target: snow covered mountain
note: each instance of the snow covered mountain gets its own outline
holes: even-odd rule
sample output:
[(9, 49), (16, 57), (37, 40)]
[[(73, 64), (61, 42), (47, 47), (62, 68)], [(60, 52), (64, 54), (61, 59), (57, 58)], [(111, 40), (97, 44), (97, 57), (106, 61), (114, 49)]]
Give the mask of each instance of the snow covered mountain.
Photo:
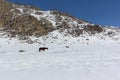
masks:
[(119, 31), (119, 29), (118, 28), (106, 27), (99, 25), (92, 24), (87, 21), (80, 19), (77, 18), (68, 14), (62, 12), (56, 11), (58, 10), (48, 11), (43, 11), (40, 9), (39, 8), (26, 5), (20, 5), (11, 3), (4, 0), (0, 0), (0, 24), (1, 30), (7, 32), (9, 37), (14, 37), (18, 36), (21, 39), (26, 39), (30, 37), (28, 36), (35, 36), (39, 37), (45, 35), (46, 35), (50, 32), (57, 30), (60, 33), (64, 33), (64, 35), (70, 35), (74, 37), (78, 37), (79, 36), (88, 34), (91, 35), (96, 35), (94, 34), (101, 35), (102, 33), (103, 37), (105, 35), (110, 36), (117, 35)]
[[(119, 70), (120, 64), (120, 29), (114, 27), (104, 26), (92, 24), (87, 21), (79, 19), (65, 13), (54, 10), (55, 11), (43, 11), (37, 7), (33, 7), (25, 5), (20, 5), (11, 3), (4, 0), (0, 0), (0, 80), (120, 80), (120, 68)], [(48, 47), (48, 50), (39, 52), (39, 47), (45, 47), (43, 46)], [(23, 40), (18, 40), (21, 39)]]

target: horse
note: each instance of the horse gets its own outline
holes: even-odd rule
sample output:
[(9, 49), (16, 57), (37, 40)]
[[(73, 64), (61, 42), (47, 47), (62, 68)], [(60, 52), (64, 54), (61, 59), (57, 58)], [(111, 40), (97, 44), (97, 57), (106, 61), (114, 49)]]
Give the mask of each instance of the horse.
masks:
[(46, 47), (40, 47), (39, 50), (39, 52), (42, 51), (48, 50), (48, 48)]

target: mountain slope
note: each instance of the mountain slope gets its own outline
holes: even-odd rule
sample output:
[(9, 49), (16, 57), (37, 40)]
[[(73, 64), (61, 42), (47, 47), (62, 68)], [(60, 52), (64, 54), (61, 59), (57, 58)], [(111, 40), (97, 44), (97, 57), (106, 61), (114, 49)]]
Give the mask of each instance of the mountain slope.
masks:
[(0, 0), (0, 11), (1, 9), (0, 16), (0, 25), (1, 29), (0, 30), (6, 32), (6, 34), (10, 37), (17, 37), (20, 39), (28, 39), (31, 37), (29, 36), (34, 36), (38, 37), (50, 34), (51, 32), (55, 33), (53, 32), (57, 31), (64, 36), (71, 36), (76, 37), (89, 35), (90, 36), (99, 36), (100, 39), (104, 39), (104, 37), (108, 37), (112, 39), (119, 39), (119, 35), (120, 29), (118, 28), (116, 28), (104, 26), (92, 24), (87, 21), (79, 19), (75, 17), (70, 15), (56, 10), (50, 11), (42, 11), (41, 9), (34, 7), (26, 5), (20, 5), (8, 2), (4, 0)]
[[(30, 36), (31, 40), (31, 41), (27, 41), (30, 43), (32, 41), (34, 42), (32, 44), (28, 44), (23, 40), (19, 40), (16, 38), (10, 38), (7, 36), (3, 36), (3, 32), (0, 32), (0, 79), (3, 80), (54, 80), (82, 80), (107, 80), (105, 79), (111, 80), (116, 79), (114, 80), (119, 80), (120, 78), (120, 68), (119, 70), (120, 64), (120, 53), (119, 55), (120, 49), (120, 39), (117, 40), (111, 39), (108, 37), (104, 36), (103, 39), (100, 39), (101, 34), (94, 36), (87, 35), (82, 35), (78, 37), (68, 36), (64, 36), (64, 34), (58, 32), (60, 31), (56, 30), (47, 35), (39, 37)], [(48, 50), (39, 52), (39, 47), (42, 47), (45, 46), (49, 48)], [(24, 52), (19, 52), (22, 50)]]
[[(76, 18), (70, 15), (57, 11), (42, 11), (42, 10), (35, 7), (34, 7), (23, 5), (14, 4), (3, 0), (0, 0), (0, 80), (119, 80), (120, 78), (120, 29), (112, 27), (97, 25), (92, 24), (86, 21), (79, 19)], [(48, 50), (43, 51), (39, 52), (39, 47), (48, 47)], [(18, 40), (20, 39), (26, 39), (24, 40)]]
[(35, 35), (36, 36), (40, 36), (45, 35), (49, 32), (53, 31), (54, 30), (59, 30), (59, 32), (65, 32), (73, 36), (78, 36), (82, 34), (83, 34), (84, 30), (86, 32), (90, 32), (92, 34), (99, 33), (103, 31), (103, 29), (102, 27), (98, 25), (94, 25), (86, 21), (79, 19), (76, 18), (68, 14), (62, 12), (56, 11), (41, 11), (40, 9), (30, 6), (25, 5), (21, 5), (10, 3), (6, 1), (1, 0), (0, 3), (2, 7), (0, 8), (1, 12), (0, 17), (0, 25), (3, 29), (3, 30), (8, 32), (10, 33), (12, 37), (17, 36), (19, 36), (23, 38), (23, 39), (27, 36)]

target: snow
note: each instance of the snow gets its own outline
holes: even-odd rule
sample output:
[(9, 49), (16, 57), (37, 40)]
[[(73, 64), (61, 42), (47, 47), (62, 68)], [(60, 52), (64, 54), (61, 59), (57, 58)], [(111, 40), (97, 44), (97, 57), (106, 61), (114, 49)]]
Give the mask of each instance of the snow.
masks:
[[(35, 10), (29, 15), (33, 16), (39, 20), (41, 20), (43, 18), (47, 19), (49, 21), (54, 25), (52, 26), (56, 26), (55, 17), (55, 16), (50, 13), (52, 11), (35, 11)], [(40, 15), (34, 14), (37, 12), (41, 12), (43, 14)]]
[[(0, 33), (0, 80), (119, 80), (120, 78), (120, 51), (120, 40), (116, 40), (109, 38), (104, 39), (100, 39), (95, 36), (86, 36), (88, 35), (77, 37), (73, 37), (69, 35), (67, 36), (61, 33), (61, 35), (58, 31), (54, 31), (50, 33), (48, 34), (50, 35), (43, 36), (39, 38), (37, 38), (33, 36), (30, 38), (36, 43), (31, 44), (27, 44), (26, 41), (21, 41), (16, 38), (9, 38), (4, 35), (3, 37), (3, 33)], [(42, 46), (46, 46), (50, 49), (43, 52), (38, 52), (38, 48)], [(25, 52), (19, 52), (19, 50), (25, 50)], [(66, 46), (70, 46), (67, 49)]]
[[(49, 35), (39, 37), (31, 36), (29, 40), (31, 40), (35, 43), (29, 44), (28, 45), (27, 41), (18, 40), (18, 38), (9, 38), (5, 32), (0, 32), (0, 80), (120, 80), (120, 50), (120, 30), (116, 28), (112, 27), (108, 27), (104, 28), (105, 31), (99, 34), (91, 35), (89, 33), (85, 32), (81, 35), (78, 37), (73, 37), (65, 32), (60, 33), (56, 30), (48, 34)], [(20, 6), (16, 7), (16, 5), (12, 5), (17, 8), (16, 9), (20, 11), (19, 15), (26, 14), (33, 16), (37, 19), (40, 20), (44, 18), (51, 22), (55, 28), (63, 22), (66, 21), (72, 29), (76, 29), (79, 26), (77, 29), (82, 29), (87, 25), (95, 25), (81, 20), (81, 24), (80, 22), (68, 16), (62, 15), (58, 16), (62, 19), (58, 21), (55, 14), (52, 14), (52, 11), (43, 11), (26, 8), (24, 6)], [(40, 52), (38, 51), (40, 46), (41, 47), (48, 47), (48, 50)], [(40, 12), (42, 14), (36, 14), (36, 12)], [(18, 51), (22, 50), (25, 52), (20, 52)], [(14, 12), (15, 9), (10, 10)], [(112, 32), (113, 34), (107, 35)], [(55, 23), (59, 23), (58, 25)]]
[(15, 8), (17, 9), (22, 13), (24, 13), (23, 8)]

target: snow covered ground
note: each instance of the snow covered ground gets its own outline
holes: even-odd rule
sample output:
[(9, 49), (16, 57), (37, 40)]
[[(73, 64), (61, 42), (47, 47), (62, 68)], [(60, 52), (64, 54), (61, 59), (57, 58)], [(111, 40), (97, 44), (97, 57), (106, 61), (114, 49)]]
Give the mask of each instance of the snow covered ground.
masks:
[[(27, 44), (26, 42), (17, 40), (18, 39), (14, 38), (11, 39), (1, 35), (0, 38), (0, 80), (120, 80), (120, 40), (114, 41), (116, 40), (108, 39), (99, 39), (93, 36), (85, 38), (86, 37), (78, 37), (74, 38), (69, 36), (63, 36), (55, 32), (56, 34), (49, 36), (51, 35), (45, 37), (37, 38), (32, 37), (32, 39), (37, 42), (32, 44)], [(39, 53), (38, 48), (44, 46), (50, 48), (44, 52), (40, 52)], [(19, 52), (19, 50), (25, 50), (25, 52)]]

